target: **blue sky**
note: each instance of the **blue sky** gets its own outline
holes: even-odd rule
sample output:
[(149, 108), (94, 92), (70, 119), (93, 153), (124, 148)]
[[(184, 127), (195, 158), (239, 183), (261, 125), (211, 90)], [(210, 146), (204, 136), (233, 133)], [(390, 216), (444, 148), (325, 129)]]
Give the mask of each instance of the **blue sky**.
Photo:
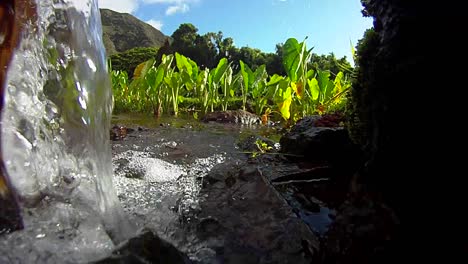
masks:
[(199, 34), (222, 31), (225, 37), (232, 37), (237, 47), (247, 46), (260, 49), (265, 52), (274, 52), (276, 43), (283, 43), (290, 37), (294, 37), (301, 41), (308, 35), (307, 47), (314, 47), (313, 52), (319, 54), (327, 54), (333, 51), (337, 57), (347, 56), (348, 60), (351, 61), (350, 40), (355, 45), (366, 29), (372, 27), (372, 19), (362, 17), (360, 0), (98, 0), (99, 6), (103, 8), (109, 8), (119, 12), (129, 13), (161, 30), (164, 34), (169, 36), (178, 28), (181, 23), (193, 23), (199, 30)]

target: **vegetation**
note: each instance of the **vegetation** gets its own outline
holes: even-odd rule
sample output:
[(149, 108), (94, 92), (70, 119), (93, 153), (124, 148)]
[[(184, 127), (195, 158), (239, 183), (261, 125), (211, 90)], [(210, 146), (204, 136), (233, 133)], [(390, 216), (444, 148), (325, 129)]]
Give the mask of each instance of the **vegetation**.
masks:
[(130, 79), (133, 77), (133, 73), (136, 67), (143, 62), (152, 59), (156, 57), (159, 49), (152, 47), (137, 47), (124, 52), (115, 54), (110, 56), (109, 58), (112, 64), (112, 69), (119, 71), (125, 71)]
[[(242, 61), (255, 71), (260, 65), (265, 65), (267, 73), (271, 75), (277, 74), (282, 76), (287, 75), (282, 64), (283, 52), (283, 43), (276, 44), (276, 49), (275, 53), (265, 53), (258, 49), (247, 47), (236, 47), (232, 38), (224, 36), (222, 32), (209, 32), (203, 35), (198, 34), (198, 29), (193, 25), (188, 23), (182, 24), (179, 27), (170, 37), (159, 37), (156, 44), (147, 46), (145, 43), (150, 43), (148, 39), (136, 42), (134, 37), (129, 37), (125, 32), (116, 33), (114, 26), (129, 23), (127, 17), (121, 17), (118, 12), (117, 15), (103, 17), (104, 41), (106, 45), (107, 53), (112, 56), (110, 58), (115, 69), (120, 71), (125, 70), (131, 78), (136, 65), (154, 57), (159, 64), (163, 54), (168, 55), (176, 52), (190, 58), (194, 61), (202, 68), (214, 68), (222, 58), (226, 58), (232, 66), (233, 70), (237, 72), (240, 66), (239, 61)], [(351, 66), (347, 61), (346, 57), (339, 59), (332, 53), (325, 55), (319, 55), (312, 53), (310, 69), (330, 71), (331, 76), (336, 76), (337, 73), (344, 68), (351, 68)], [(149, 52), (144, 56), (146, 50), (134, 50), (130, 51), (129, 48), (142, 47), (153, 47), (158, 51), (156, 56), (153, 52)], [(107, 47), (115, 43), (126, 47), (117, 54)], [(114, 42), (106, 42), (106, 36), (112, 34)], [(139, 27), (149, 26), (140, 21)], [(107, 14), (107, 10), (101, 10), (101, 13)]]
[[(323, 113), (327, 111), (344, 110), (345, 96), (350, 87), (349, 74), (339, 71), (335, 74), (329, 71), (316, 68), (310, 61), (313, 56), (312, 49), (307, 49), (305, 42), (299, 43), (296, 39), (290, 38), (281, 47), (282, 56), (281, 61), (285, 75), (274, 74), (270, 75), (265, 64), (253, 67), (241, 59), (236, 63), (225, 57), (219, 59), (216, 65), (210, 68), (199, 64), (190, 58), (176, 51), (175, 54), (163, 55), (159, 63), (153, 58), (138, 65), (135, 69), (131, 82), (125, 70), (112, 70), (112, 82), (114, 91), (115, 111), (133, 111), (152, 112), (157, 116), (166, 113), (178, 115), (180, 103), (190, 102), (195, 109), (204, 113), (216, 110), (238, 109), (239, 105), (234, 103), (241, 101), (241, 107), (252, 111), (262, 116), (262, 120), (265, 124), (272, 115), (276, 119), (282, 118), (288, 125), (306, 115)], [(199, 43), (187, 33), (197, 31), (191, 26), (183, 26), (183, 32), (175, 32), (189, 47), (183, 45), (175, 48), (185, 47), (185, 52), (190, 52), (190, 45)]]

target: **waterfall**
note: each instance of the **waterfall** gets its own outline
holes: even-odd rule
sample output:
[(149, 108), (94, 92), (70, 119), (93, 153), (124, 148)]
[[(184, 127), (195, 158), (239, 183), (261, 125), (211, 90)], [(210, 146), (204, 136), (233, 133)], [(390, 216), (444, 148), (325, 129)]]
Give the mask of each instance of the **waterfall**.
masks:
[(13, 55), (7, 71), (2, 116), (1, 132), (3, 160), (11, 182), (18, 196), (25, 229), (0, 237), (0, 262), (20, 259), (26, 247), (33, 252), (34, 262), (44, 259), (49, 262), (53, 251), (58, 251), (65, 256), (54, 256), (59, 263), (63, 259), (81, 262), (97, 258), (111, 251), (116, 244), (128, 238), (134, 233), (134, 229), (129, 223), (118, 200), (112, 181), (113, 176), (109, 138), (109, 132), (113, 103), (104, 47), (99, 10), (95, 0), (41, 0), (34, 3), (37, 16), (24, 25), (21, 41)]

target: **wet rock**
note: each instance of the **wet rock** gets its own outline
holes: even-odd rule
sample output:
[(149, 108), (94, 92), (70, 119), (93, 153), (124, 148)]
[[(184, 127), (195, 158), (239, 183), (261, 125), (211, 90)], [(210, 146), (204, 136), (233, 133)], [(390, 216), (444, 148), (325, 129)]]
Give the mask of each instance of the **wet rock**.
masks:
[(174, 247), (174, 246), (160, 238), (148, 229), (142, 229), (138, 235), (120, 244), (112, 254), (112, 255), (92, 263), (97, 264), (135, 264), (158, 263), (185, 264), (192, 263), (188, 257)]
[(342, 127), (328, 128), (330, 127), (315, 127), (314, 124), (318, 117), (307, 117), (297, 122), (297, 123), (293, 128), (280, 139), (281, 152), (302, 156), (310, 160), (334, 160), (339, 159), (343, 160), (350, 157), (355, 157), (359, 151), (358, 147), (353, 144), (349, 138), (347, 130)]
[(212, 184), (206, 184), (201, 191), (200, 196), (205, 197), (200, 203), (200, 212), (198, 216), (199, 222), (196, 226), (198, 231), (202, 233), (208, 248), (215, 253), (214, 259), (220, 262), (207, 262), (211, 263), (311, 263), (317, 256), (319, 245), (318, 239), (302, 220), (298, 218), (278, 192), (268, 182), (256, 165), (239, 164), (235, 165), (227, 163), (223, 175), (221, 172), (222, 164), (208, 174), (207, 179), (215, 179)]
[[(227, 162), (227, 163), (215, 165), (212, 169), (209, 174), (202, 178), (203, 184), (203, 186), (207, 187), (208, 185), (212, 185), (218, 183), (218, 182), (222, 182), (225, 184), (229, 184), (229, 181), (235, 181), (235, 178), (237, 178), (235, 174), (238, 172), (241, 167), (241, 165), (237, 163), (233, 162)], [(224, 184), (219, 184), (222, 185)]]
[(200, 119), (203, 122), (209, 122), (228, 123), (232, 123), (248, 125), (259, 124), (261, 123), (260, 117), (256, 115), (246, 111), (242, 110), (229, 110), (225, 111), (219, 111), (208, 113)]
[(316, 127), (342, 127), (344, 123), (345, 119), (343, 114), (339, 113), (334, 113), (332, 114), (325, 114), (320, 116), (314, 121), (313, 125)]
[(114, 141), (116, 141), (124, 139), (126, 136), (127, 138), (128, 133), (134, 132), (136, 130), (134, 129), (125, 127), (125, 126), (114, 125), (111, 129), (110, 132), (110, 139)]

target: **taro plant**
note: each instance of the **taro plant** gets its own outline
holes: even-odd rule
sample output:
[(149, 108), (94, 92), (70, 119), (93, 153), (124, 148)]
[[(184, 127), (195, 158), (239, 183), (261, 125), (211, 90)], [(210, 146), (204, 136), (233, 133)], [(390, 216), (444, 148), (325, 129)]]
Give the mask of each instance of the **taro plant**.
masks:
[(229, 99), (234, 96), (234, 89), (233, 84), (236, 83), (236, 76), (233, 77), (233, 71), (231, 66), (229, 65), (226, 70), (221, 80), (222, 92), (221, 107), (222, 111), (226, 111), (228, 109)]
[(241, 60), (239, 61), (240, 67), (240, 73), (242, 77), (242, 81), (240, 84), (242, 100), (242, 106), (243, 110), (246, 110), (246, 106), (247, 100), (249, 94), (250, 88), (254, 80), (253, 73), (253, 72), (247, 64), (246, 64)]
[(133, 79), (129, 86), (129, 95), (131, 98), (133, 104), (136, 108), (137, 111), (144, 111), (150, 109), (151, 105), (148, 93), (147, 92), (148, 85), (145, 79), (148, 72), (154, 66), (155, 60), (151, 59), (147, 61), (140, 64), (136, 67), (133, 75)]
[(163, 55), (161, 62), (157, 67), (151, 67), (146, 75), (146, 81), (148, 85), (148, 88), (146, 92), (147, 96), (148, 96), (153, 108), (153, 112), (156, 117), (159, 117), (163, 112), (163, 106), (165, 102), (167, 91), (167, 89), (164, 82), (164, 78), (171, 72), (171, 65), (173, 61), (173, 55)]
[(308, 80), (308, 84), (309, 90), (311, 94), (311, 102), (316, 106), (315, 111), (321, 114), (328, 110), (334, 109), (336, 110), (344, 107), (346, 97), (342, 96), (346, 94), (351, 86), (351, 82), (347, 78), (347, 77), (343, 72), (339, 72), (336, 76), (334, 80), (330, 80), (330, 73), (325, 71), (321, 71), (319, 70), (314, 77)]
[(131, 97), (127, 95), (129, 93), (128, 89), (129, 81), (127, 72), (123, 71), (115, 71), (111, 70), (111, 81), (113, 90), (113, 94), (114, 108), (117, 112), (122, 110), (129, 109), (131, 104)]
[[(309, 113), (309, 106), (308, 95), (305, 91), (307, 83), (307, 78), (309, 73), (307, 66), (312, 55), (312, 48), (307, 50), (305, 40), (300, 43), (294, 38), (290, 38), (285, 43), (283, 47), (283, 65), (290, 81), (290, 89), (294, 92), (295, 96), (291, 98), (291, 102), (286, 102), (282, 107), (286, 107), (287, 104), (294, 106), (290, 109), (290, 113), (292, 113), (293, 121), (302, 115)], [(282, 113), (286, 113), (286, 109), (282, 109)], [(285, 101), (290, 99), (287, 95), (286, 97)], [(293, 99), (295, 99), (292, 105)]]
[[(218, 90), (222, 84), (221, 81), (230, 66), (226, 58), (222, 58), (219, 62), (216, 68), (212, 69), (209, 74), (208, 78), (207, 103), (207, 107), (210, 106), (212, 113), (214, 110), (215, 105), (219, 102), (219, 94)], [(209, 108), (205, 108), (204, 110), (205, 114)]]
[(266, 67), (265, 65), (262, 65), (257, 68), (253, 74), (253, 81), (251, 84), (251, 95), (254, 105), (254, 110), (257, 115), (261, 115), (263, 113), (263, 109), (267, 106), (268, 102), (267, 76)]

